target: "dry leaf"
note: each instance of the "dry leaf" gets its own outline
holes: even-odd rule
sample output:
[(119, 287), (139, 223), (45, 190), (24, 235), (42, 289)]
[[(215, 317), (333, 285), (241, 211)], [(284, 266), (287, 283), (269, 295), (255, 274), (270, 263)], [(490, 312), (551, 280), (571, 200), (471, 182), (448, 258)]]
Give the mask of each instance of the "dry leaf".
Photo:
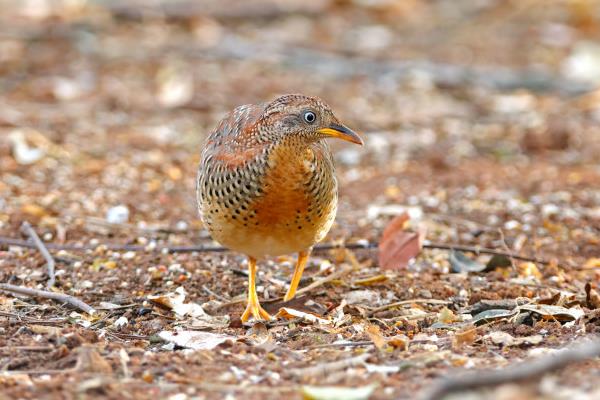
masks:
[(594, 257), (587, 260), (583, 266), (584, 269), (589, 269), (600, 268), (600, 258), (598, 258)]
[(375, 325), (369, 325), (366, 330), (366, 332), (371, 340), (377, 348), (381, 350), (382, 349), (386, 346), (387, 342), (386, 338), (382, 335), (379, 327)]
[(600, 296), (596, 290), (592, 288), (591, 284), (589, 282), (585, 284), (586, 299), (586, 303), (588, 308), (592, 309), (596, 309), (600, 308)]
[(384, 231), (379, 246), (379, 265), (385, 269), (403, 269), (407, 267), (410, 260), (414, 258), (420, 253), (425, 235), (424, 231), (418, 233), (405, 231), (404, 228), (408, 220), (408, 214), (404, 213), (394, 218), (388, 225)]
[(108, 374), (112, 373), (112, 367), (99, 353), (96, 348), (90, 345), (83, 345), (77, 349), (78, 356), (75, 368), (76, 371), (81, 372), (93, 373)]
[(470, 328), (456, 332), (453, 338), (453, 347), (458, 348), (465, 345), (470, 345), (475, 342), (478, 336), (477, 329), (473, 328)]
[(355, 285), (366, 286), (373, 285), (379, 283), (385, 282), (389, 279), (386, 275), (380, 274), (381, 275), (372, 276), (372, 277), (355, 280), (353, 283)]
[(442, 323), (443, 324), (449, 324), (454, 322), (458, 320), (456, 316), (451, 310), (446, 307), (443, 307), (438, 314), (438, 322)]
[(524, 277), (528, 277), (532, 276), (539, 280), (541, 280), (543, 276), (535, 264), (531, 262), (523, 262), (525, 263), (520, 263), (517, 268), (520, 276)]
[(403, 350), (407, 350), (408, 348), (409, 343), (409, 339), (406, 335), (402, 334), (401, 334), (393, 336), (387, 339), (387, 343), (391, 346), (395, 348)]
[(276, 317), (288, 319), (301, 318), (304, 320), (315, 323), (324, 324), (331, 324), (331, 320), (325, 319), (321, 316), (315, 314), (304, 312), (291, 308), (286, 307), (282, 307), (276, 315)]
[(214, 328), (225, 327), (229, 325), (229, 316), (225, 315), (221, 316), (214, 316), (208, 315), (200, 305), (192, 302), (188, 303), (184, 303), (186, 295), (185, 291), (183, 287), (178, 287), (175, 292), (164, 295), (148, 296), (148, 299), (154, 303), (170, 309), (180, 318), (191, 317), (186, 323), (189, 327), (198, 328)]
[(196, 331), (178, 331), (174, 332), (170, 331), (162, 331), (157, 335), (168, 342), (173, 343), (178, 346), (195, 350), (210, 350), (227, 341), (236, 341), (235, 337), (229, 335), (217, 334), (208, 332)]

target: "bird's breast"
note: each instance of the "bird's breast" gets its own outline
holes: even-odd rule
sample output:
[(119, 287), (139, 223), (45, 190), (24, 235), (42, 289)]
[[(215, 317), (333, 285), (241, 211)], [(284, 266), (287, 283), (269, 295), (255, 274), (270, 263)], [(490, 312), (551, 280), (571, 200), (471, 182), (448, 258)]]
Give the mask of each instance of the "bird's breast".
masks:
[[(222, 206), (223, 202), (209, 199), (203, 201), (209, 205), (202, 207), (202, 214), (210, 216), (209, 230), (215, 239), (226, 246), (256, 257), (284, 254), (304, 250), (323, 239), (329, 230), (334, 220), (337, 206), (337, 187), (331, 158), (326, 148), (311, 147), (300, 150), (292, 146), (278, 146), (269, 151), (260, 177), (254, 184), (259, 188), (245, 204), (245, 210), (230, 209)], [(239, 197), (232, 189), (230, 195)]]

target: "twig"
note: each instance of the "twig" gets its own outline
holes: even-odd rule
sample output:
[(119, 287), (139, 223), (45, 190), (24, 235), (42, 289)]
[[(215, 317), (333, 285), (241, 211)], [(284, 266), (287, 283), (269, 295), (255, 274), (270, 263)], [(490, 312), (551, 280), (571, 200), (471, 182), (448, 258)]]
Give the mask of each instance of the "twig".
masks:
[(68, 319), (66, 318), (58, 318), (50, 320), (39, 319), (20, 314), (3, 311), (0, 311), (0, 316), (9, 318), (13, 318), (20, 321), (24, 322), (28, 324), (34, 324), (49, 325), (58, 324), (62, 323)]
[(516, 271), (517, 269), (514, 261), (514, 257), (505, 239), (504, 231), (500, 228), (498, 228), (498, 230), (502, 244), (505, 250), (506, 250), (509, 255), (508, 257), (509, 257), (513, 271)]
[(364, 364), (364, 362), (371, 356), (367, 352), (358, 356), (328, 363), (321, 363), (311, 367), (295, 369), (290, 370), (289, 373), (294, 376), (301, 377), (325, 376), (333, 372)]
[(203, 285), (202, 288), (204, 290), (210, 295), (214, 296), (217, 299), (221, 301), (230, 301), (230, 298), (228, 298), (213, 291), (205, 285)]
[(26, 234), (31, 240), (35, 245), (45, 259), (47, 263), (48, 278), (47, 287), (49, 288), (53, 287), (55, 283), (55, 261), (44, 244), (28, 221), (24, 221), (21, 226), (22, 232)]
[(93, 315), (96, 311), (95, 309), (82, 301), (68, 294), (52, 292), (8, 284), (4, 283), (0, 283), (0, 290), (2, 290), (10, 292), (29, 296), (38, 297), (55, 300), (61, 302), (68, 304), (91, 315)]
[[(112, 251), (144, 251), (174, 253), (185, 253), (196, 252), (200, 253), (209, 252), (226, 252), (230, 250), (221, 246), (187, 246), (159, 247), (151, 248), (147, 246), (108, 243), (91, 246), (92, 245), (59, 244), (45, 243), (47, 248), (52, 250), (83, 251), (94, 250), (101, 246)], [(336, 249), (368, 249), (375, 248), (378, 244), (368, 243), (330, 244), (325, 243), (316, 245), (313, 249), (314, 252), (321, 251), (326, 251)], [(8, 237), (0, 236), (0, 245), (18, 246), (28, 248), (35, 248), (36, 246), (30, 242)]]
[(447, 244), (430, 242), (426, 241), (422, 248), (434, 249), (455, 250), (466, 252), (470, 252), (478, 254), (484, 254), (504, 256), (515, 259), (519, 260), (532, 262), (540, 264), (547, 265), (551, 264), (550, 260), (541, 259), (536, 257), (531, 257), (513, 254), (510, 252), (501, 251), (492, 249), (475, 246), (471, 246), (454, 244)]
[(418, 298), (416, 299), (412, 299), (400, 301), (392, 303), (375, 308), (371, 309), (367, 314), (367, 316), (371, 316), (379, 312), (387, 310), (391, 308), (408, 304), (417, 303), (431, 304), (438, 305), (447, 305), (452, 303), (450, 301), (434, 299), (426, 299)]
[(421, 400), (439, 400), (444, 398), (448, 394), (469, 390), (498, 385), (506, 383), (528, 380), (538, 377), (546, 373), (563, 368), (570, 364), (594, 358), (600, 356), (600, 340), (596, 339), (585, 343), (558, 351), (557, 353), (527, 361), (498, 370), (480, 371), (470, 374), (442, 379), (439, 383), (435, 384), (421, 396)]
[(357, 347), (368, 346), (372, 346), (375, 344), (371, 341), (355, 341), (355, 342), (333, 343), (314, 345), (312, 345), (305, 348), (308, 349), (316, 349), (326, 348), (349, 347)]
[(55, 349), (55, 347), (51, 346), (2, 346), (4, 347), (0, 347), (0, 351), (20, 351), (41, 352), (47, 352), (51, 351)]
[[(147, 246), (114, 244), (104, 244), (93, 246), (66, 244), (56, 244), (46, 243), (46, 248), (54, 250), (83, 251), (94, 250), (101, 246), (108, 250), (117, 251), (147, 251), (169, 253), (185, 253), (196, 252), (200, 253), (209, 252), (225, 252), (230, 251), (226, 248), (221, 246), (181, 246), (148, 248)], [(426, 242), (422, 248), (433, 249), (454, 250), (470, 252), (478, 254), (485, 254), (505, 256), (524, 261), (528, 261), (540, 264), (547, 265), (552, 262), (544, 259), (513, 254), (502, 251), (481, 247), (455, 244), (446, 244), (442, 243)], [(377, 248), (377, 243), (369, 243), (357, 242), (359, 243), (335, 244), (318, 244), (313, 248), (313, 252), (326, 251), (336, 249), (372, 249)], [(13, 238), (0, 236), (0, 245), (9, 245), (30, 248), (35, 248), (35, 245), (29, 242)]]

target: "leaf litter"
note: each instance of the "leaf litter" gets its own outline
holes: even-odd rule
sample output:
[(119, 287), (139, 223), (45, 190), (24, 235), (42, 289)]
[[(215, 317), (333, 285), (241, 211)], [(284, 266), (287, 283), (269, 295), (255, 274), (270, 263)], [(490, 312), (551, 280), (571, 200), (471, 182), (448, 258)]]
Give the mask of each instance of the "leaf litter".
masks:
[[(465, 4), (449, 12), (444, 2), (309, 2), (261, 0), (195, 7), (189, 2), (153, 5), (79, 2), (6, 3), (0, 16), (0, 234), (0, 281), (40, 289), (49, 281), (44, 258), (37, 250), (13, 244), (25, 240), (18, 228), (29, 220), (56, 260), (56, 289), (91, 304), (98, 312), (92, 317), (45, 298), (0, 292), (0, 381), (8, 398), (38, 398), (51, 392), (62, 398), (85, 395), (119, 397), (126, 391), (131, 398), (302, 398), (306, 395), (381, 399), (414, 398), (437, 380), (459, 371), (501, 367), (559, 350), (580, 338), (598, 336), (600, 180), (597, 169), (599, 96), (595, 88), (582, 96), (571, 79), (587, 75), (593, 49), (578, 42), (600, 40), (590, 1), (517, 9), (515, 5)], [(214, 245), (204, 231), (193, 201), (193, 183), (201, 145), (208, 130), (234, 106), (268, 100), (276, 94), (297, 91), (318, 95), (331, 103), (338, 116), (365, 136), (366, 146), (358, 151), (332, 142), (341, 190), (338, 216), (326, 243), (364, 245), (360, 248), (314, 252), (294, 304), (280, 303), (293, 266), (289, 259), (262, 260), (257, 278), (260, 299), (287, 317), (247, 327), (238, 322), (244, 306), (246, 282), (242, 259), (234, 253), (157, 251), (164, 248)], [(566, 398), (596, 398), (591, 383), (598, 359), (589, 359), (532, 382), (532, 398), (558, 399), (560, 390), (571, 390)], [(471, 394), (476, 398), (507, 398), (510, 385)], [(558, 74), (549, 79), (536, 67), (534, 81), (518, 72), (541, 64)], [(472, 57), (466, 70), (452, 52), (455, 48), (468, 49)], [(407, 55), (436, 62), (404, 65)], [(51, 246), (87, 246), (89, 250), (56, 249)], [(486, 64), (484, 85), (476, 68)]]

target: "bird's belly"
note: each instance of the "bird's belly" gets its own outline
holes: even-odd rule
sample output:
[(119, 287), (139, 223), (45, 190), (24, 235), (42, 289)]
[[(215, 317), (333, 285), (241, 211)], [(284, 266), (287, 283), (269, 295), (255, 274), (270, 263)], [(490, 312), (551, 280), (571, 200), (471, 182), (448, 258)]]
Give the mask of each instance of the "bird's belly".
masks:
[(297, 210), (292, 210), (288, 213), (282, 213), (281, 206), (277, 210), (275, 217), (269, 216), (262, 218), (260, 213), (253, 218), (246, 219), (239, 217), (235, 219), (223, 212), (211, 213), (209, 231), (214, 240), (233, 250), (241, 252), (253, 257), (258, 258), (288, 254), (308, 249), (325, 237), (333, 224), (336, 212), (336, 201), (332, 201), (324, 207), (313, 212), (298, 213)]

